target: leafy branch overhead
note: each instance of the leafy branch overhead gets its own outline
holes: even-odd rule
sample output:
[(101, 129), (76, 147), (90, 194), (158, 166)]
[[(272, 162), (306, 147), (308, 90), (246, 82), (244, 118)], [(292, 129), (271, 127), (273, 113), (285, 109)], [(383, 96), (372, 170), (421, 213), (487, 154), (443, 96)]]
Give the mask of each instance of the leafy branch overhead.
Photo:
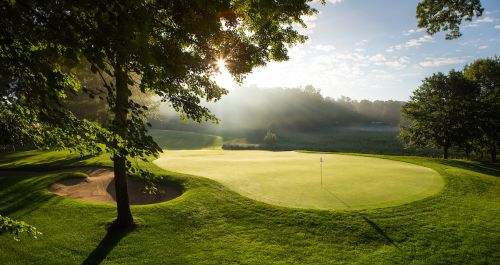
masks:
[(422, 0), (417, 7), (416, 14), (418, 21), (418, 27), (426, 29), (428, 34), (433, 35), (441, 31), (446, 31), (446, 39), (450, 40), (458, 38), (462, 35), (460, 31), (460, 26), (463, 20), (470, 21), (475, 17), (481, 16), (484, 10), (481, 5), (480, 0), (447, 0), (443, 1), (429, 0)]
[(0, 215), (0, 235), (2, 232), (6, 232), (13, 235), (15, 240), (19, 242), (19, 236), (23, 233), (24, 233), (36, 239), (39, 235), (43, 234), (40, 232), (34, 227), (22, 221), (17, 221)]

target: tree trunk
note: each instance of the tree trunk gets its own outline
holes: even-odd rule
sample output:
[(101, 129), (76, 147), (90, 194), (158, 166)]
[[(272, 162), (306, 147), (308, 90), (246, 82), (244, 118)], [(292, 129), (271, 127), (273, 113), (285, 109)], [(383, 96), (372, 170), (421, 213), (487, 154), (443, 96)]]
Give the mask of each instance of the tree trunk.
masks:
[(494, 146), (492, 146), (490, 151), (491, 153), (491, 160), (493, 163), (496, 162), (496, 155), (497, 157), (496, 147)]
[[(117, 218), (115, 224), (118, 227), (125, 228), (133, 226), (133, 218), (130, 208), (127, 184), (127, 161), (126, 159), (127, 153), (125, 149), (115, 151), (113, 158), (114, 166), (116, 198), (117, 206)], [(130, 93), (128, 89), (127, 80), (127, 73), (122, 67), (121, 58), (117, 58), (116, 66), (115, 66), (114, 71), (116, 83), (116, 105), (114, 109), (115, 118), (114, 119), (115, 132), (125, 140), (127, 137), (127, 121), (129, 98)]]
[(133, 219), (132, 214), (130, 209), (126, 171), (126, 161), (125, 157), (115, 154), (113, 158), (114, 166), (116, 199), (117, 205), (117, 218), (115, 224), (118, 227), (126, 228), (133, 226)]
[(448, 151), (449, 147), (448, 146), (444, 146), (443, 148), (444, 154), (444, 159), (448, 159)]

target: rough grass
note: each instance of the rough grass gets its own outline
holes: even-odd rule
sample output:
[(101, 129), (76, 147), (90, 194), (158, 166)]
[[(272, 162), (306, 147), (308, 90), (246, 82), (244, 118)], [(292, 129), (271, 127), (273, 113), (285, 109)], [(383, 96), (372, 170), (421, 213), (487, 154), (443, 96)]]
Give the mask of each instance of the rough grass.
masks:
[[(157, 174), (179, 182), (187, 188), (183, 196), (171, 201), (154, 205), (131, 207), (134, 214), (143, 224), (130, 233), (106, 232), (104, 226), (115, 217), (115, 207), (105, 204), (84, 202), (51, 195), (46, 187), (61, 178), (71, 177), (71, 173), (64, 173), (31, 177), (0, 177), (0, 213), (29, 222), (45, 233), (37, 240), (23, 238), (21, 242), (14, 242), (9, 235), (0, 235), (0, 264), (157, 264), (422, 264), (496, 264), (500, 258), (500, 209), (499, 205), (500, 181), (497, 166), (456, 161), (449, 161), (412, 157), (384, 157), (430, 167), (446, 178), (446, 184), (443, 191), (432, 197), (401, 206), (361, 211), (300, 210), (273, 206), (245, 198), (211, 180), (164, 171), (150, 164), (144, 164)], [(42, 170), (54, 163), (58, 166), (72, 166), (76, 164), (109, 164), (105, 156), (88, 162), (65, 154), (32, 152), (3, 155), (0, 164), (9, 167), (22, 166)], [(62, 162), (61, 157), (69, 159), (67, 163)]]
[[(167, 170), (211, 178), (250, 198), (279, 206), (320, 209), (353, 209), (372, 208), (402, 204), (427, 197), (440, 191), (444, 185), (444, 181), (436, 171), (409, 163), (405, 163), (384, 159), (349, 155), (258, 151), (191, 150), (189, 151), (166, 151), (154, 163)], [(322, 179), (319, 159), (323, 158)]]
[(223, 141), (220, 136), (199, 133), (191, 132), (180, 131), (166, 130), (152, 129), (148, 132), (154, 139), (162, 149), (174, 150), (185, 149), (221, 149)]

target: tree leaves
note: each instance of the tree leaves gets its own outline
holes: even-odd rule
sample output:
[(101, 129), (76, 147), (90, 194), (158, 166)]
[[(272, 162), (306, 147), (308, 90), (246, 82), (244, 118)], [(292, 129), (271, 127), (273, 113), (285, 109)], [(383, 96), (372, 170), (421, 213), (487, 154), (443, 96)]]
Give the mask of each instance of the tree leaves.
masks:
[(481, 5), (480, 0), (448, 0), (444, 1), (428, 0), (423, 0), (418, 4), (416, 14), (418, 21), (418, 28), (426, 28), (428, 34), (433, 35), (441, 31), (447, 31), (446, 38), (449, 40), (458, 38), (462, 35), (460, 31), (460, 26), (463, 20), (470, 21), (475, 17), (481, 16), (484, 10)]
[(499, 58), (480, 59), (465, 67), (464, 72), (451, 71), (446, 75), (442, 73), (437, 73), (425, 79), (420, 87), (416, 90), (408, 103), (403, 106), (402, 111), (403, 116), (410, 124), (402, 127), (400, 137), (407, 146), (425, 147), (430, 146), (448, 148), (455, 146), (464, 150), (468, 154), (472, 151), (482, 152), (483, 148), (488, 148), (495, 152), (500, 140), (498, 136), (498, 113), (500, 106), (499, 82), (493, 73), (500, 71)]
[(34, 227), (22, 221), (17, 221), (4, 216), (0, 215), (0, 233), (5, 232), (12, 234), (14, 238), (14, 240), (19, 241), (20, 239), (20, 235), (24, 233), (36, 239), (39, 236), (43, 234), (40, 232)]

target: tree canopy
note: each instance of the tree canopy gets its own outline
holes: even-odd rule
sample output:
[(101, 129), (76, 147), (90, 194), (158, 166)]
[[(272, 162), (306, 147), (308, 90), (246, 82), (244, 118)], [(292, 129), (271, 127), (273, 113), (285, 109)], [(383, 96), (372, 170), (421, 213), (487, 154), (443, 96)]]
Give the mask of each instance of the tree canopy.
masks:
[(464, 69), (464, 74), (468, 79), (472, 80), (478, 84), (480, 88), (479, 100), (480, 105), (478, 118), (480, 133), (476, 140), (476, 149), (481, 152), (485, 149), (489, 151), (493, 161), (496, 160), (497, 153), (497, 149), (500, 145), (500, 61), (500, 57), (496, 56), (491, 58), (479, 59), (468, 65)]
[[(25, 121), (16, 125), (17, 132), (40, 136), (35, 142), (40, 146), (47, 143), (58, 147), (98, 151), (99, 143), (104, 143), (107, 149), (113, 156), (116, 183), (118, 214), (117, 225), (129, 226), (133, 222), (128, 203), (126, 172), (132, 168), (129, 158), (156, 155), (161, 150), (146, 132), (144, 119), (147, 108), (132, 99), (130, 87), (137, 86), (142, 93), (154, 93), (169, 103), (186, 117), (196, 121), (217, 120), (206, 107), (200, 105), (201, 99), (212, 102), (228, 92), (216, 84), (212, 77), (218, 72), (218, 62), (223, 61), (235, 80), (240, 80), (255, 67), (264, 65), (269, 60), (282, 61), (288, 59), (287, 52), (289, 46), (303, 41), (307, 38), (297, 32), (295, 25), (305, 26), (302, 17), (315, 13), (306, 0), (300, 1), (191, 1), (39, 1), (21, 0), (0, 3), (0, 77), (2, 81), (1, 101), (2, 115), (16, 117), (11, 120)], [(113, 114), (113, 120), (108, 128), (103, 128), (96, 123), (77, 117), (62, 104), (70, 95), (83, 91), (92, 95), (91, 89), (83, 86), (74, 69), (83, 63), (87, 64), (93, 72), (102, 78), (102, 87), (95, 88), (106, 94), (107, 105)], [(112, 83), (105, 79), (111, 77)]]
[(482, 7), (480, 0), (447, 0), (443, 1), (429, 0), (422, 0), (417, 6), (416, 14), (418, 21), (418, 28), (426, 28), (428, 34), (433, 35), (441, 31), (446, 31), (446, 39), (454, 39), (458, 38), (462, 35), (460, 31), (460, 26), (463, 20), (470, 21), (475, 17), (481, 16), (484, 10)]
[(408, 121), (408, 125), (403, 126), (400, 137), (409, 146), (423, 147), (428, 146), (443, 148), (445, 158), (448, 158), (448, 150), (453, 146), (463, 149), (468, 156), (473, 150), (481, 154), (484, 150), (490, 150), (493, 162), (496, 158), (496, 149), (500, 143), (500, 138), (498, 132), (500, 105), (500, 86), (496, 74), (500, 72), (500, 62), (498, 57), (491, 58), (480, 59), (465, 67), (463, 72), (452, 70), (446, 75), (442, 73), (435, 74), (425, 79), (420, 87), (416, 90), (408, 103), (403, 106), (402, 115)]

